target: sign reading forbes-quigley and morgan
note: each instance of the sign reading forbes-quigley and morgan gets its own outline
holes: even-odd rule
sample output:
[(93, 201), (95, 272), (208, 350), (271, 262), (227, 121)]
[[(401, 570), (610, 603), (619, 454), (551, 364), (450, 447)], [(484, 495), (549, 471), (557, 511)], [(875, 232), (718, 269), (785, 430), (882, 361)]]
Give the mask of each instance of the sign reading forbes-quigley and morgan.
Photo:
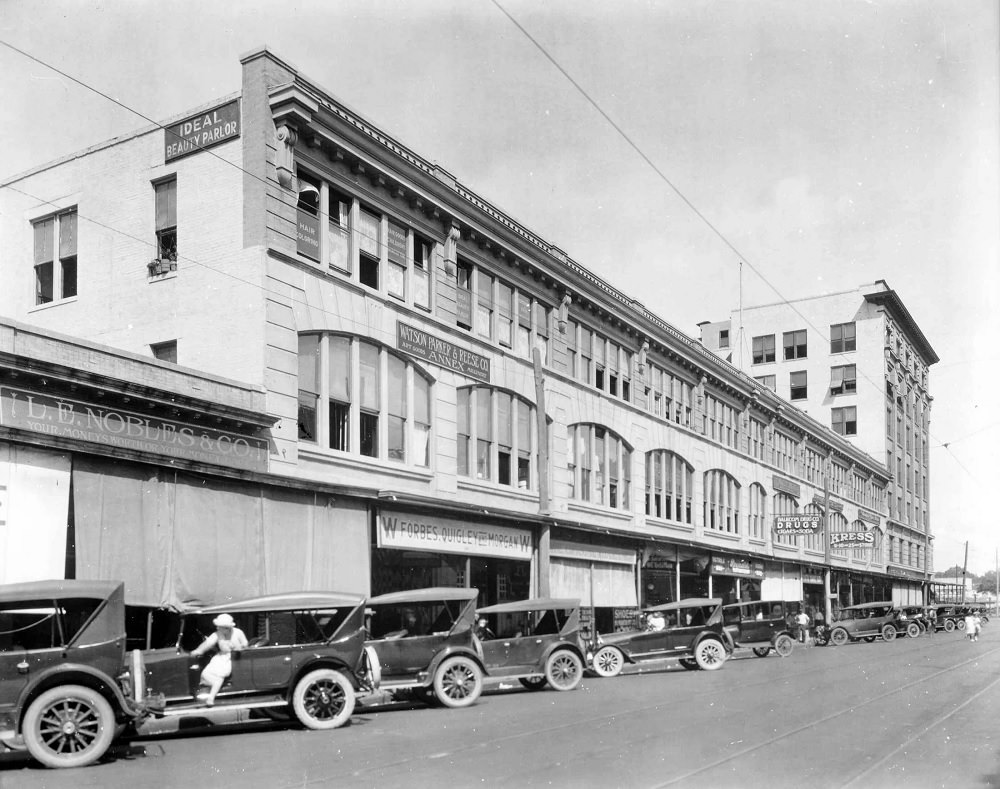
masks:
[(235, 99), (227, 103), (189, 118), (165, 128), (165, 142), (164, 161), (168, 162), (235, 138), (240, 135), (240, 117), (239, 100)]
[(489, 358), (464, 349), (452, 343), (441, 339), (401, 322), (397, 322), (397, 348), (402, 351), (441, 367), (445, 367), (466, 376), (486, 383), (490, 382), (490, 362)]
[(222, 431), (170, 422), (118, 409), (111, 409), (29, 391), (0, 387), (0, 425), (66, 438), (70, 438), (116, 448), (147, 452), (191, 461), (211, 463), (240, 469), (261, 471), (267, 468), (268, 446), (265, 440)]
[(533, 550), (532, 533), (526, 530), (503, 526), (475, 524), (433, 516), (405, 514), (383, 509), (377, 517), (379, 547), (457, 554), (471, 554), (527, 560), (531, 558)]

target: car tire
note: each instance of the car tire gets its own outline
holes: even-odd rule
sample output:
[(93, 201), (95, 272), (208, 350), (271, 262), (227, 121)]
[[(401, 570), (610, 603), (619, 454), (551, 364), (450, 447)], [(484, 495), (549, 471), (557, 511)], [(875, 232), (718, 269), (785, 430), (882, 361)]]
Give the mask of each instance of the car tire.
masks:
[(544, 676), (521, 677), (519, 680), (520, 684), (529, 690), (534, 691), (542, 690), (548, 683), (547, 679)]
[(831, 632), (830, 639), (831, 643), (836, 646), (841, 646), (847, 644), (850, 639), (848, 632), (843, 628), (836, 628)]
[(327, 730), (337, 728), (347, 723), (354, 710), (356, 698), (352, 684), (341, 672), (331, 669), (318, 669), (308, 673), (296, 684), (292, 697), (292, 709), (296, 717), (304, 727), (315, 730)]
[(920, 636), (923, 632), (918, 624), (914, 622), (912, 622), (907, 625), (906, 632), (908, 637), (915, 638)]
[(583, 663), (577, 654), (567, 649), (560, 649), (552, 654), (546, 662), (545, 671), (545, 677), (549, 685), (559, 691), (569, 691), (575, 689), (583, 678)]
[(598, 675), (604, 678), (609, 678), (617, 676), (621, 673), (625, 662), (623, 654), (618, 648), (611, 646), (603, 646), (594, 655), (592, 662), (592, 668)]
[(103, 756), (114, 739), (116, 726), (114, 713), (110, 704), (101, 694), (90, 688), (77, 685), (64, 685), (51, 688), (36, 698), (27, 709), (22, 727), (25, 744), (31, 756), (48, 768), (74, 768), (91, 764)]
[(872, 643), (876, 640), (877, 636), (867, 636), (862, 639), (865, 643)]
[(891, 641), (895, 639), (897, 635), (896, 628), (889, 624), (883, 626), (881, 633), (884, 641)]
[(481, 694), (483, 685), (483, 674), (478, 664), (470, 658), (460, 655), (445, 658), (434, 675), (433, 686), (435, 695), (442, 705), (452, 708), (461, 708), (473, 704)]
[(964, 619), (959, 619), (955, 624), (958, 630), (963, 631), (964, 631), (966, 627)]
[(754, 655), (761, 658), (766, 657), (770, 653), (771, 649), (770, 647), (754, 647), (752, 650)]
[(727, 654), (724, 646), (722, 642), (715, 638), (705, 638), (695, 647), (694, 656), (699, 668), (703, 670), (716, 670), (722, 667), (726, 660)]
[(953, 632), (956, 627), (955, 621), (949, 619), (945, 621), (944, 626), (944, 630), (947, 632)]
[(691, 671), (698, 670), (699, 667), (697, 661), (691, 658), (684, 658), (679, 660), (680, 665), (685, 669)]
[(775, 641), (774, 648), (778, 655), (783, 658), (789, 656), (792, 652), (794, 648), (794, 640), (788, 634), (781, 634)]

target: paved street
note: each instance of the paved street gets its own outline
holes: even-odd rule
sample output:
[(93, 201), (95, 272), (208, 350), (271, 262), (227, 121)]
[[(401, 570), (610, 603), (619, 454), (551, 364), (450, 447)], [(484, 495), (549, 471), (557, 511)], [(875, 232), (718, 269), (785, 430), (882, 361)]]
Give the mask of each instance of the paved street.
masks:
[(357, 713), (349, 726), (332, 732), (314, 732), (268, 722), (143, 739), (118, 749), (102, 764), (80, 770), (50, 771), (10, 759), (0, 763), (1, 789), (223, 785), (246, 787), (404, 786), (705, 787), (946, 787), (1000, 786), (996, 709), (1000, 709), (1000, 622), (991, 622), (975, 644), (959, 633), (827, 648), (798, 648), (789, 658), (740, 656), (716, 672), (689, 672), (677, 668), (607, 679), (588, 678), (572, 693), (495, 689), (468, 710), (397, 707)]

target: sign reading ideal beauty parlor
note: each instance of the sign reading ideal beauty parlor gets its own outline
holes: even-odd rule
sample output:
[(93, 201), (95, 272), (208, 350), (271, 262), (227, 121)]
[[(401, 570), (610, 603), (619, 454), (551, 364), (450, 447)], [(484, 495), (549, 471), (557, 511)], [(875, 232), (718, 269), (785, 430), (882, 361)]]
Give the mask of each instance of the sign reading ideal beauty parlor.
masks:
[(503, 526), (478, 524), (426, 515), (405, 514), (392, 511), (382, 510), (377, 517), (377, 547), (447, 553), (481, 555), (526, 560), (530, 560), (533, 552), (533, 539), (530, 531)]
[(227, 103), (191, 117), (165, 128), (165, 142), (164, 161), (168, 162), (238, 137), (240, 133), (240, 114), (238, 98)]

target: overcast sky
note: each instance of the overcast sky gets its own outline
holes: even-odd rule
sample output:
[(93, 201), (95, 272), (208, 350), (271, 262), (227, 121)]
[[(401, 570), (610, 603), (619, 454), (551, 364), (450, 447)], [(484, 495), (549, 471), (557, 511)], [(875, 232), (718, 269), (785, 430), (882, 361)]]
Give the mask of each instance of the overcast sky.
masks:
[[(1000, 202), (998, 16), (996, 0), (764, 1), (426, 0), (323, 1), (243, 0), (237, 4), (189, 1), (0, 0), (0, 39), (43, 60), (150, 118), (161, 120), (240, 89), (240, 56), (263, 43), (359, 113), (678, 328), (696, 337), (698, 321), (724, 319), (738, 306), (741, 257), (745, 305), (850, 289), (884, 278), (897, 292), (942, 360), (931, 369), (931, 514), (936, 570), (961, 562), (968, 539), (970, 572), (992, 570), (1000, 540), (999, 508), (987, 497), (999, 473)], [(139, 116), (0, 45), (0, 179), (146, 124)]]

